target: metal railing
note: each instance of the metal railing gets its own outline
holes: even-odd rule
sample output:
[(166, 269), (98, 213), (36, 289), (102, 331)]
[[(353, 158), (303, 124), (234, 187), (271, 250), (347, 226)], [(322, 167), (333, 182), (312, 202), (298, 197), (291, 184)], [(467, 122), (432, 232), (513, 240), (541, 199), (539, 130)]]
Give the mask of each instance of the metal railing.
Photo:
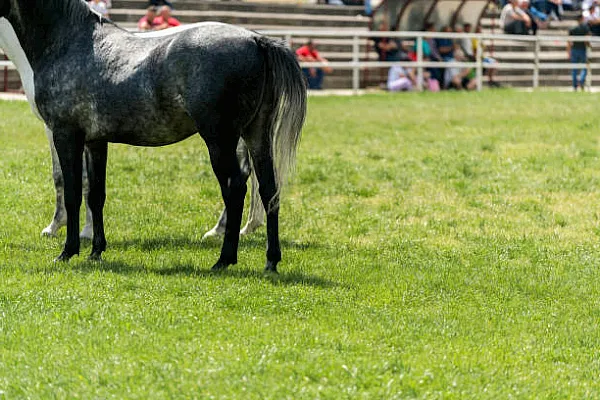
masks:
[[(540, 36), (489, 34), (484, 33), (478, 34), (431, 32), (384, 32), (368, 31), (352, 33), (335, 31), (317, 30), (265, 30), (260, 32), (265, 35), (283, 38), (291, 44), (293, 38), (341, 38), (352, 39), (352, 58), (348, 61), (337, 61), (325, 63), (319, 62), (302, 62), (301, 67), (320, 67), (327, 66), (337, 69), (352, 70), (352, 88), (356, 93), (360, 88), (360, 71), (365, 69), (397, 66), (417, 68), (417, 90), (423, 90), (424, 68), (474, 68), (476, 72), (477, 90), (481, 90), (483, 83), (483, 70), (486, 66), (501, 70), (533, 70), (532, 83), (533, 88), (539, 87), (541, 70), (554, 69), (588, 69), (588, 85), (592, 82), (591, 69), (600, 68), (600, 63), (575, 64), (567, 62), (557, 63), (540, 61), (541, 43), (546, 42), (587, 42), (596, 44), (600, 43), (600, 38), (595, 37), (567, 36)], [(482, 44), (484, 40), (491, 41), (503, 41), (533, 43), (533, 62), (506, 62), (498, 61), (492, 64), (484, 63), (483, 46), (479, 45), (477, 49), (475, 61), (466, 62), (448, 61), (424, 61), (423, 56), (423, 42), (424, 38), (476, 39)], [(373, 39), (379, 37), (406, 39), (416, 40), (416, 61), (360, 61), (360, 54), (361, 40)], [(9, 61), (0, 60), (0, 68), (14, 69), (14, 65)], [(588, 51), (588, 61), (591, 57), (591, 47)]]
[[(540, 70), (549, 69), (588, 69), (588, 85), (591, 81), (591, 69), (600, 67), (600, 63), (580, 63), (576, 64), (568, 62), (559, 63), (541, 62), (540, 58), (542, 42), (587, 42), (596, 44), (600, 43), (600, 38), (588, 36), (538, 36), (495, 34), (482, 33), (478, 34), (434, 32), (381, 32), (369, 31), (352, 33), (331, 31), (282, 30), (264, 30), (262, 34), (284, 38), (289, 43), (295, 38), (352, 38), (352, 60), (323, 63), (319, 62), (302, 62), (301, 67), (320, 67), (327, 66), (338, 69), (352, 69), (352, 89), (356, 92), (360, 87), (360, 71), (369, 68), (399, 66), (417, 68), (417, 90), (423, 90), (424, 68), (474, 68), (476, 72), (477, 90), (481, 90), (483, 83), (483, 68), (488, 67), (505, 70), (533, 70), (532, 84), (533, 88), (539, 87), (540, 79)], [(492, 64), (484, 63), (483, 46), (479, 45), (475, 57), (475, 61), (468, 62), (446, 61), (424, 61), (423, 56), (423, 42), (424, 38), (476, 39), (481, 43), (485, 41), (503, 41), (533, 43), (533, 62), (506, 62), (498, 61)], [(405, 39), (412, 39), (416, 41), (416, 61), (361, 61), (359, 51), (361, 40), (377, 38), (378, 37)], [(591, 47), (588, 51), (588, 61), (591, 57)]]

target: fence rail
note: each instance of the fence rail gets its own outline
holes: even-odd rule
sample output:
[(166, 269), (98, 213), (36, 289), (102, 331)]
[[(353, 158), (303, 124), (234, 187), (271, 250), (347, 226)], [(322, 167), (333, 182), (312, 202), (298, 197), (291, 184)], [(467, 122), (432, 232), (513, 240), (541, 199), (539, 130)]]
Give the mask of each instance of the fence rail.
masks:
[[(378, 68), (395, 66), (412, 67), (417, 68), (417, 90), (423, 90), (422, 83), (425, 68), (438, 67), (474, 68), (476, 71), (477, 89), (481, 91), (483, 79), (483, 68), (491, 66), (484, 61), (482, 46), (478, 46), (475, 61), (470, 62), (442, 61), (424, 61), (422, 48), (423, 40), (427, 38), (470, 39), (476, 39), (482, 44), (484, 40), (491, 41), (525, 42), (533, 44), (533, 61), (520, 63), (499, 61), (493, 64), (494, 69), (513, 70), (533, 70), (532, 85), (535, 88), (539, 87), (540, 70), (555, 69), (588, 69), (588, 86), (592, 83), (591, 69), (600, 67), (600, 63), (575, 64), (567, 62), (562, 63), (550, 62), (544, 62), (540, 61), (541, 44), (545, 42), (586, 42), (592, 44), (600, 44), (600, 38), (594, 37), (552, 36), (535, 36), (474, 33), (415, 32), (384, 32), (368, 31), (351, 33), (338, 31), (316, 30), (266, 30), (259, 32), (265, 35), (283, 38), (291, 44), (293, 38), (341, 38), (352, 39), (352, 56), (350, 61), (322, 62), (302, 62), (301, 67), (319, 67), (328, 66), (338, 69), (352, 70), (352, 89), (356, 92), (360, 87), (360, 71), (369, 68)], [(417, 57), (416, 61), (387, 62), (383, 61), (360, 61), (360, 48), (361, 40), (370, 39), (378, 37), (385, 37), (416, 40)], [(14, 69), (14, 65), (9, 61), (0, 61), (0, 68)], [(588, 51), (588, 61), (591, 56), (591, 46)]]
[[(260, 31), (266, 35), (284, 38), (289, 43), (295, 38), (350, 38), (353, 42), (353, 49), (352, 60), (343, 62), (311, 63), (301, 63), (301, 67), (317, 67), (328, 66), (339, 69), (349, 69), (353, 71), (352, 89), (356, 92), (360, 87), (360, 71), (367, 68), (390, 67), (395, 65), (417, 68), (417, 90), (423, 90), (422, 84), (423, 80), (424, 68), (433, 67), (443, 68), (447, 67), (468, 68), (476, 68), (477, 89), (481, 91), (483, 79), (483, 68), (491, 65), (484, 62), (483, 58), (482, 46), (478, 46), (476, 57), (474, 62), (438, 61), (423, 61), (422, 43), (425, 38), (476, 39), (481, 43), (485, 40), (489, 41), (510, 42), (521, 42), (533, 44), (533, 61), (520, 63), (498, 61), (492, 65), (495, 69), (512, 70), (533, 70), (532, 85), (535, 88), (539, 87), (539, 70), (556, 69), (588, 69), (588, 84), (592, 83), (591, 68), (600, 68), (600, 63), (588, 63), (584, 64), (547, 62), (540, 61), (541, 43), (548, 42), (560, 43), (573, 42), (586, 42), (592, 44), (600, 44), (600, 38), (588, 36), (584, 37), (566, 36), (536, 36), (475, 33), (419, 32), (414, 31), (396, 32), (380, 32), (370, 31), (351, 33), (335, 31), (272, 30)], [(383, 61), (360, 61), (359, 56), (360, 40), (385, 37), (416, 40), (417, 57), (416, 61), (387, 62)], [(588, 51), (588, 60), (591, 56), (591, 47)]]

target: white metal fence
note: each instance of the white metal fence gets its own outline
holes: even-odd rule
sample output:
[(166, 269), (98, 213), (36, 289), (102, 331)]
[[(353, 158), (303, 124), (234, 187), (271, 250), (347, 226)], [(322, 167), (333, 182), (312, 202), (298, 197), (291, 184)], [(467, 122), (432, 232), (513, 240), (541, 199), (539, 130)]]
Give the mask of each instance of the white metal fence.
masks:
[[(540, 61), (541, 43), (548, 42), (587, 42), (595, 44), (600, 43), (600, 37), (562, 36), (542, 36), (483, 34), (449, 33), (437, 32), (382, 32), (368, 31), (352, 33), (335, 31), (313, 30), (264, 30), (262, 34), (283, 38), (290, 44), (294, 38), (343, 38), (352, 40), (352, 59), (348, 61), (340, 61), (324, 63), (319, 62), (301, 63), (301, 67), (321, 67), (326, 65), (336, 69), (352, 70), (352, 89), (357, 92), (360, 87), (360, 71), (365, 69), (397, 66), (417, 68), (417, 90), (423, 90), (422, 83), (425, 68), (444, 68), (448, 67), (465, 68), (474, 68), (476, 72), (477, 89), (481, 91), (483, 80), (483, 68), (488, 66), (483, 59), (482, 45), (478, 46), (475, 62), (462, 62), (450, 61), (446, 62), (430, 61), (424, 61), (422, 43), (425, 38), (476, 39), (481, 43), (485, 41), (512, 42), (524, 42), (533, 44), (533, 61), (513, 63), (499, 61), (493, 64), (493, 68), (507, 70), (533, 70), (532, 87), (538, 88), (540, 80), (540, 71), (546, 69), (588, 69), (588, 85), (592, 82), (591, 70), (595, 68), (600, 68), (600, 63), (573, 64), (568, 62), (561, 63)], [(416, 40), (416, 61), (389, 62), (360, 60), (360, 46), (365, 40), (381, 37)], [(0, 68), (14, 68), (13, 64), (9, 61), (0, 60)], [(591, 48), (588, 48), (588, 61), (591, 56)]]
[[(596, 44), (600, 43), (600, 38), (575, 36), (534, 36), (522, 35), (447, 33), (441, 32), (359, 32), (353, 33), (330, 31), (285, 30), (269, 30), (260, 32), (266, 35), (285, 38), (289, 44), (295, 38), (341, 38), (352, 39), (352, 60), (335, 62), (321, 63), (300, 63), (304, 67), (319, 67), (327, 65), (333, 68), (352, 70), (352, 89), (357, 92), (360, 87), (360, 71), (368, 68), (383, 67), (390, 67), (394, 65), (417, 68), (417, 90), (422, 90), (424, 68), (444, 68), (448, 67), (467, 68), (472, 68), (476, 69), (477, 89), (481, 91), (483, 79), (483, 68), (489, 66), (483, 60), (483, 46), (478, 46), (475, 62), (453, 62), (423, 61), (422, 43), (425, 38), (476, 39), (481, 43), (485, 41), (492, 42), (524, 42), (533, 44), (533, 61), (513, 63), (499, 61), (493, 64), (493, 68), (508, 70), (533, 70), (532, 85), (533, 89), (539, 87), (540, 79), (540, 70), (549, 69), (562, 69), (566, 70), (588, 68), (588, 83), (592, 82), (591, 68), (600, 68), (600, 63), (575, 64), (568, 62), (559, 63), (553, 62), (544, 62), (540, 61), (541, 43), (548, 42), (587, 42)], [(417, 61), (388, 62), (360, 60), (360, 45), (367, 39), (377, 38), (382, 37), (416, 40)], [(591, 48), (588, 48), (588, 61), (591, 56)]]

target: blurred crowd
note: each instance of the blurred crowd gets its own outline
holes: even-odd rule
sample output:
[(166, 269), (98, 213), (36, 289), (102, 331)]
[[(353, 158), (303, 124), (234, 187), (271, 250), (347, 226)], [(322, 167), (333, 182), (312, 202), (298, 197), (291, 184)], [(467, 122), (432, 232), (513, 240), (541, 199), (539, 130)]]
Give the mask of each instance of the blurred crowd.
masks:
[(171, 2), (167, 0), (150, 0), (146, 9), (146, 13), (138, 22), (138, 28), (140, 31), (161, 30), (181, 25), (180, 21), (171, 15), (173, 7)]

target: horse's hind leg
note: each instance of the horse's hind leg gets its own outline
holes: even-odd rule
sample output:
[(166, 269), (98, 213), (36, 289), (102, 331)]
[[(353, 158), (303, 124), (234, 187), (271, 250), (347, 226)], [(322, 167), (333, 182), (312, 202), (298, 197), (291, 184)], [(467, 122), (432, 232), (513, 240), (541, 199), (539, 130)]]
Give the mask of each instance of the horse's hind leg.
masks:
[[(240, 138), (236, 152), (243, 180), (247, 181), (249, 175), (252, 175), (251, 190), (251, 197), (249, 214), (247, 223), (244, 228), (240, 231), (240, 235), (250, 234), (264, 223), (264, 213), (258, 190), (258, 184), (255, 175), (252, 171), (248, 150), (244, 141)], [(224, 208), (216, 225), (209, 231), (204, 234), (203, 239), (214, 236), (223, 235), (226, 229), (227, 213)]]
[[(212, 166), (219, 183), (226, 209), (227, 217), (224, 239), (219, 260), (212, 268), (214, 270), (220, 270), (237, 263), (237, 253), (239, 241), (239, 232), (241, 223), (244, 200), (247, 188), (246, 183), (246, 177), (243, 176), (236, 155), (236, 150), (237, 140), (234, 135), (229, 132), (218, 132), (222, 135), (221, 138), (209, 137), (205, 137), (210, 156)], [(229, 137), (225, 136), (230, 133)]]
[(89, 259), (94, 260), (101, 260), (101, 254), (106, 248), (106, 243), (103, 220), (103, 208), (105, 203), (106, 195), (105, 185), (106, 181), (107, 147), (107, 143), (100, 142), (88, 146), (85, 152), (87, 175), (89, 179), (89, 185), (88, 206), (91, 211), (93, 218), (93, 229), (92, 250)]
[(52, 133), (50, 129), (46, 126), (46, 132), (50, 145), (52, 161), (52, 173), (56, 194), (56, 199), (55, 212), (51, 222), (41, 233), (42, 236), (55, 236), (57, 231), (63, 226), (65, 226), (67, 222), (67, 217), (64, 202), (64, 183), (59, 161), (55, 146), (54, 145)]
[(92, 240), (93, 234), (93, 217), (89, 200), (90, 183), (89, 178), (87, 162), (89, 162), (86, 156), (84, 159), (82, 172), (82, 181), (83, 195), (86, 205), (86, 215), (85, 224), (80, 233), (80, 239)]
[(266, 211), (267, 227), (267, 260), (265, 266), (265, 271), (272, 272), (277, 272), (277, 265), (281, 259), (281, 252), (279, 238), (279, 205), (278, 198), (276, 198), (278, 190), (275, 176), (274, 161), (271, 154), (270, 145), (264, 138), (266, 130), (263, 123), (259, 117), (249, 131), (247, 140), (250, 150), (254, 172), (258, 181), (259, 191), (263, 206)]
[(251, 233), (264, 224), (265, 211), (261, 199), (259, 189), (259, 184), (256, 175), (254, 171), (252, 171), (251, 176), (251, 186), (250, 207), (249, 211), (248, 220), (244, 228), (240, 231), (240, 235), (246, 235)]

